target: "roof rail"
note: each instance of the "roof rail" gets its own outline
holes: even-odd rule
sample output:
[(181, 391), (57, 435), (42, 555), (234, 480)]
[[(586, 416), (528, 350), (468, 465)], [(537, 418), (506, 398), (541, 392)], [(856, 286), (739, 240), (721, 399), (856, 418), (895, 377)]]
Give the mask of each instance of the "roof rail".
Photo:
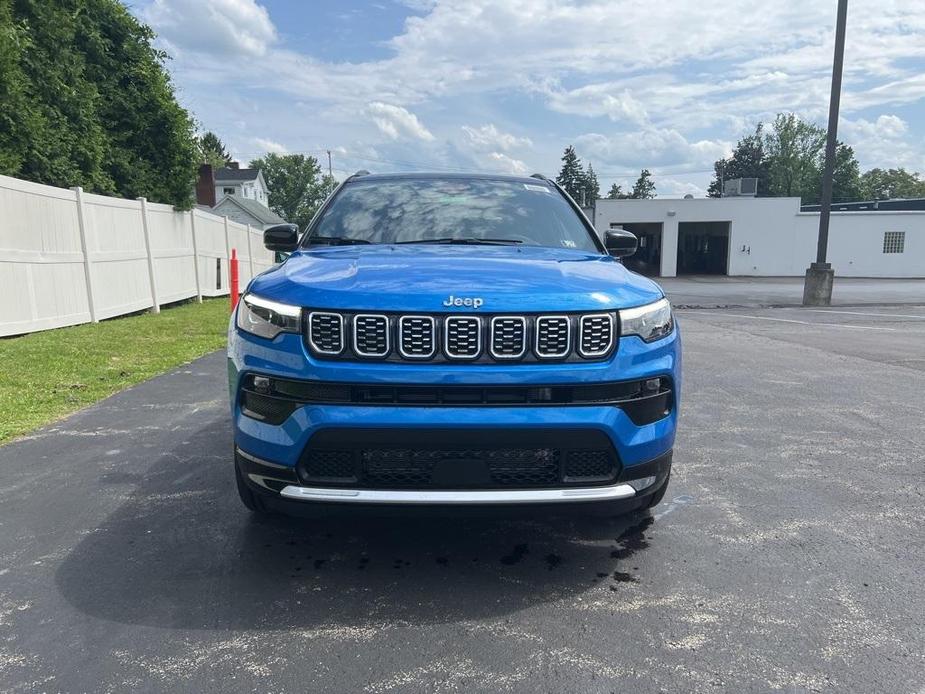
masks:
[(364, 169), (362, 169), (357, 171), (349, 178), (359, 177), (367, 175), (371, 175), (369, 171)]
[(543, 180), (548, 182), (550, 180), (544, 175), (539, 173), (535, 173), (530, 176), (532, 178)]

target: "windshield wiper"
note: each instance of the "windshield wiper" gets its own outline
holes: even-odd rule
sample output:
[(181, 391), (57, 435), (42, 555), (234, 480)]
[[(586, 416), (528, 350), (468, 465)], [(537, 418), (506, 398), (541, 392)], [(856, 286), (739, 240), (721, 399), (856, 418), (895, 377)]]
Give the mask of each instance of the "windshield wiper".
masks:
[(446, 237), (444, 238), (422, 239), (407, 241), (397, 242), (397, 244), (447, 244), (470, 245), (514, 245), (524, 243), (519, 239), (491, 238), (461, 237)]
[(343, 237), (312, 236), (307, 239), (304, 245), (308, 246), (320, 244), (336, 246), (347, 245), (366, 245), (370, 244), (370, 241), (362, 239)]

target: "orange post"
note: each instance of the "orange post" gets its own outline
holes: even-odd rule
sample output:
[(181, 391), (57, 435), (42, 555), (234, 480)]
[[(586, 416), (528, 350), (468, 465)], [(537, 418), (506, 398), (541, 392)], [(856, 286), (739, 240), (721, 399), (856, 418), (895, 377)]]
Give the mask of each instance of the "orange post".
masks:
[(234, 310), (239, 299), (239, 274), (238, 259), (236, 253), (236, 249), (232, 249), (229, 264), (230, 286), (230, 296), (231, 310)]

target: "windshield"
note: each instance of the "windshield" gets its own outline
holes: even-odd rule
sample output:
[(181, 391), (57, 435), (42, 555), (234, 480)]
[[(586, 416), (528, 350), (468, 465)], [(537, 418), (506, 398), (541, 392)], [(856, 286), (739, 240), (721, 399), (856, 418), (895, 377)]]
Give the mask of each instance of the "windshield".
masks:
[(476, 179), (421, 179), (385, 179), (349, 182), (337, 195), (320, 219), (306, 245), (337, 242), (385, 244), (400, 243), (478, 243), (554, 247), (600, 252), (577, 213), (557, 191), (538, 179), (535, 184), (506, 180)]

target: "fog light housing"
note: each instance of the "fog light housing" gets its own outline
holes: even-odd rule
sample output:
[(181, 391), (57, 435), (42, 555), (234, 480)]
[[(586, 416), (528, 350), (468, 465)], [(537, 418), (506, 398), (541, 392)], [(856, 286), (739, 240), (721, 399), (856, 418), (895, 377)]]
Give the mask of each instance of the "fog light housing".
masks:
[(633, 487), (637, 493), (653, 485), (656, 480), (656, 476), (654, 475), (632, 480), (627, 480), (626, 483)]

